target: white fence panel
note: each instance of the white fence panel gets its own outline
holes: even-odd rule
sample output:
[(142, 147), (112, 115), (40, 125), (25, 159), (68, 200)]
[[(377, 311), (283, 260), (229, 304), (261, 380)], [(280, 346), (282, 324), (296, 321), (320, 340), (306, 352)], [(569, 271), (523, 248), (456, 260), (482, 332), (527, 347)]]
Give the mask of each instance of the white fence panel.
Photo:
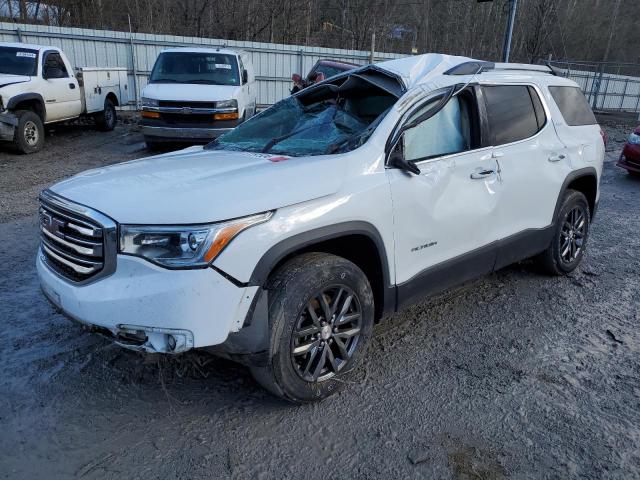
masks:
[[(218, 39), (149, 34), (99, 30), (6, 23), (0, 22), (0, 42), (21, 42), (33, 44), (57, 46), (65, 52), (74, 66), (125, 67), (129, 71), (129, 91), (136, 89), (136, 95), (131, 95), (132, 103), (140, 99), (140, 94), (147, 82), (148, 76), (160, 51), (166, 48), (181, 46), (224, 46), (241, 49), (250, 54), (256, 72), (258, 97), (257, 101), (260, 106), (270, 105), (287, 96), (291, 87), (291, 74), (296, 73), (306, 73), (319, 59), (335, 59), (363, 65), (369, 62), (370, 52), (362, 51), (240, 41)], [(374, 60), (379, 61), (403, 57), (399, 54), (375, 52)]]

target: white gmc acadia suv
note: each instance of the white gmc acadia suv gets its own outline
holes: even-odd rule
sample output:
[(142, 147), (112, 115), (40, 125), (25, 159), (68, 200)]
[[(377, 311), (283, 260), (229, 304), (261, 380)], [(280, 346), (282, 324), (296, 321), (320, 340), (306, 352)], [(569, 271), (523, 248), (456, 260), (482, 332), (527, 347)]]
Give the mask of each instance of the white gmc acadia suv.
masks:
[(36, 262), (43, 291), (53, 304), (74, 319), (128, 347), (149, 352), (178, 353), (201, 347), (249, 366), (259, 382), (276, 395), (298, 402), (319, 400), (338, 390), (364, 353), (376, 321), (430, 295), (531, 256), (553, 275), (572, 272), (582, 259), (598, 199), (604, 152), (601, 130), (577, 85), (542, 66), (488, 63), (462, 57), (428, 54), (362, 67), (310, 87), (278, 103), (208, 145), (85, 172), (57, 184), (41, 193), (41, 246)]

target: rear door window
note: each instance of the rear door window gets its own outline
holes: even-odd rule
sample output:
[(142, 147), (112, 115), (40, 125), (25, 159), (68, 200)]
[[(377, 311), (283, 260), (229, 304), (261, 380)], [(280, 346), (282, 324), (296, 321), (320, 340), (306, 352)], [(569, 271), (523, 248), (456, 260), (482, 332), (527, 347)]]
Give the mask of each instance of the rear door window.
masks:
[(568, 126), (572, 126), (593, 125), (598, 123), (582, 91), (577, 87), (553, 86), (548, 86), (549, 90), (553, 98), (561, 112), (564, 119)]
[(502, 145), (526, 139), (536, 134), (545, 124), (544, 110), (534, 89), (524, 85), (502, 85), (498, 86), (484, 86), (483, 89), (492, 141), (493, 145)]

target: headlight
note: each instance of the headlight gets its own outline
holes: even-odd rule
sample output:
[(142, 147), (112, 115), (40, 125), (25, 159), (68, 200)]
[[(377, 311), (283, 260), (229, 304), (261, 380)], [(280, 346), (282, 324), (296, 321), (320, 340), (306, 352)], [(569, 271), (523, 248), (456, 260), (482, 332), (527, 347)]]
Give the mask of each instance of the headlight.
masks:
[(215, 259), (237, 234), (254, 225), (265, 222), (271, 218), (273, 212), (268, 212), (219, 223), (187, 226), (152, 226), (120, 225), (120, 253), (142, 257), (167, 268), (190, 268), (205, 267)]
[(628, 139), (628, 142), (629, 144), (640, 145), (640, 135), (635, 133), (631, 133)]
[(236, 98), (231, 100), (221, 101), (215, 102), (215, 107), (218, 109), (236, 109), (237, 111), (238, 105)]
[(153, 99), (145, 97), (142, 97), (141, 100), (142, 107), (157, 107), (159, 106), (159, 102), (157, 99)]

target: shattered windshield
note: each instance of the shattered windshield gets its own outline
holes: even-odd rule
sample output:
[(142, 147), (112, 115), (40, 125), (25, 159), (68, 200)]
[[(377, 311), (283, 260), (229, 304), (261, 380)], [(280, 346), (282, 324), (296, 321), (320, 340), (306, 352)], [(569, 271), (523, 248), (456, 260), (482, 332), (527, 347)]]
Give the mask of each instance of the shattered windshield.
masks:
[(338, 93), (323, 96), (317, 101), (305, 103), (305, 96), (294, 96), (281, 101), (265, 111), (209, 144), (206, 148), (216, 150), (233, 150), (279, 154), (293, 156), (303, 156), (339, 153), (355, 149), (364, 143), (368, 139), (395, 101), (395, 97), (374, 92), (372, 96), (359, 91), (359, 95), (348, 95), (342, 96)]

